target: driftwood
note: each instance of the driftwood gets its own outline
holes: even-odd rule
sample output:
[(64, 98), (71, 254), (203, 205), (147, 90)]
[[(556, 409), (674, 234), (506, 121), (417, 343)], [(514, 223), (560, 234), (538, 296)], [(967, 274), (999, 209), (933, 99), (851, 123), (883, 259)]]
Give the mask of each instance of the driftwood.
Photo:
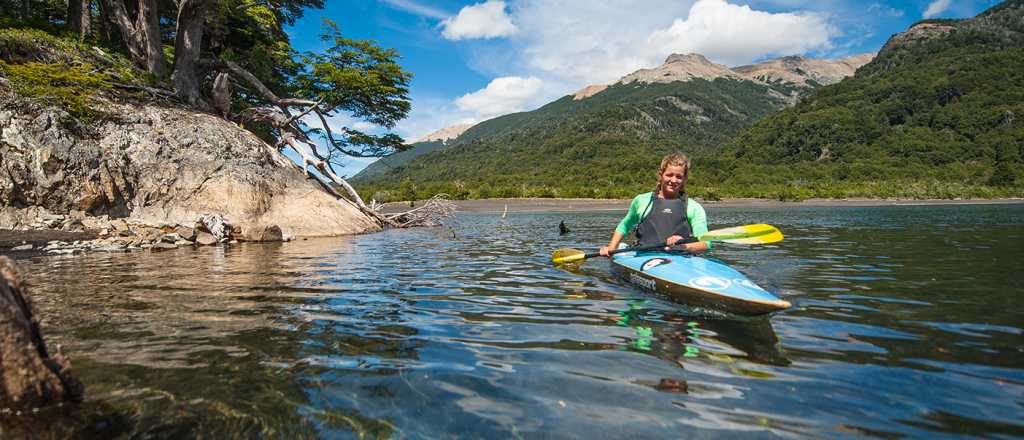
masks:
[(387, 219), (398, 227), (425, 226), (440, 226), (443, 220), (453, 215), (455, 211), (455, 204), (451, 202), (446, 194), (438, 194), (422, 203), (419, 207), (400, 213), (387, 216)]
[(42, 337), (38, 320), (27, 287), (23, 282), (13, 260), (0, 255), (0, 417), (12, 415), (24, 410), (29, 410), (64, 401), (80, 401), (84, 393), (84, 386), (73, 374), (70, 361), (61, 354), (59, 349), (51, 356)]

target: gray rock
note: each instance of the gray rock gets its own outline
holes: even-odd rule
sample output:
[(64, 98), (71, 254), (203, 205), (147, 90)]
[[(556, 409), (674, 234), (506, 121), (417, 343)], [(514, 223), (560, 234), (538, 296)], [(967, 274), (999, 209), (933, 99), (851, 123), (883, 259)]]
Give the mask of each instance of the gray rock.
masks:
[(182, 239), (191, 241), (195, 239), (196, 235), (196, 230), (193, 228), (185, 226), (177, 226), (175, 229), (175, 233), (179, 235)]
[(134, 234), (124, 220), (116, 220), (110, 223), (113, 230), (117, 235), (124, 236), (130, 236)]
[(283, 234), (281, 228), (276, 225), (271, 225), (263, 229), (259, 235), (258, 241), (269, 242), (276, 242), (283, 241)]
[(160, 242), (151, 245), (150, 249), (154, 251), (160, 251), (164, 250), (177, 249), (178, 246), (170, 243)]
[(217, 244), (219, 240), (211, 234), (206, 232), (197, 232), (195, 243), (201, 245), (205, 246)]

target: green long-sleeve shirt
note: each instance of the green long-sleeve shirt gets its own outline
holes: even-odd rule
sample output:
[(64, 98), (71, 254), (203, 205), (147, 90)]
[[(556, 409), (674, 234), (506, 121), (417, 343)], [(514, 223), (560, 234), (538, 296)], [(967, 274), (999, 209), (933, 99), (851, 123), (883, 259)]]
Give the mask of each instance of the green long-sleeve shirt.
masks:
[[(629, 234), (649, 213), (652, 202), (653, 193), (648, 192), (638, 195), (633, 199), (629, 209), (616, 228), (616, 232), (619, 232), (625, 235)], [(687, 202), (686, 214), (694, 237), (699, 239), (703, 235), (708, 232), (708, 225), (705, 210), (698, 202), (691, 198)], [(709, 249), (711, 243), (708, 241)]]

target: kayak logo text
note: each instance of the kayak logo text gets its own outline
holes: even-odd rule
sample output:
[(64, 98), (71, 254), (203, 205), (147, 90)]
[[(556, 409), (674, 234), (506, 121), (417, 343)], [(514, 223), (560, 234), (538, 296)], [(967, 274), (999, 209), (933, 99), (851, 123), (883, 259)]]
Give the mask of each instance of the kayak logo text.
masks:
[(629, 277), (631, 282), (641, 287), (651, 290), (656, 290), (656, 284), (655, 280), (646, 278), (638, 275), (632, 272)]

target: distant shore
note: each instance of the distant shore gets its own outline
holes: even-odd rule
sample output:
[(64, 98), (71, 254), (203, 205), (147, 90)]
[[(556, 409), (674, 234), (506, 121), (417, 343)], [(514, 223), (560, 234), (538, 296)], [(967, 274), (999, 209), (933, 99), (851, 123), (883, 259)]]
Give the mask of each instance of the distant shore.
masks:
[[(503, 213), (507, 205), (508, 212), (578, 212), (601, 211), (623, 211), (627, 209), (631, 200), (625, 199), (570, 199), (548, 198), (519, 198), (515, 199), (487, 199), (454, 201), (457, 212), (484, 213)], [(730, 207), (833, 207), (868, 206), (958, 205), (991, 204), (1024, 204), (1024, 199), (962, 199), (958, 200), (940, 199), (917, 200), (911, 199), (811, 199), (793, 202), (762, 199), (724, 199), (720, 201), (706, 201), (697, 199), (705, 208)], [(409, 209), (409, 202), (393, 202), (385, 205), (385, 212), (399, 212)]]

